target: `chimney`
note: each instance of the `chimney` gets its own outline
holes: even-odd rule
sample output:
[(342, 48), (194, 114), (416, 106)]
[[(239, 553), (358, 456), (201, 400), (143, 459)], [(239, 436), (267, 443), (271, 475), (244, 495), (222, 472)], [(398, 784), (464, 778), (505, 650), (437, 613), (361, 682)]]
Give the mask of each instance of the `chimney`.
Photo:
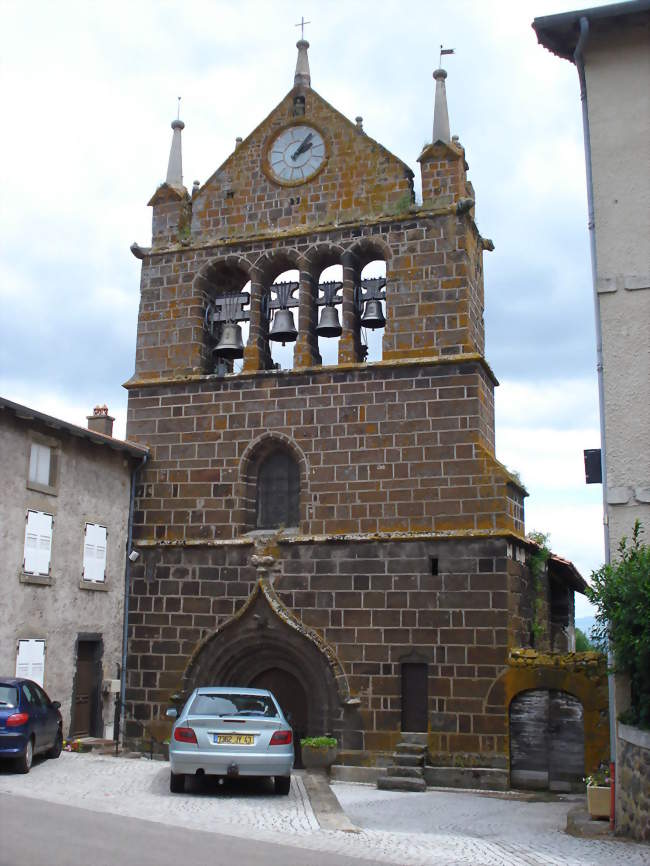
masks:
[(90, 431), (112, 437), (113, 425), (115, 419), (108, 414), (108, 408), (105, 404), (101, 406), (95, 406), (93, 410), (93, 415), (87, 416), (88, 428)]

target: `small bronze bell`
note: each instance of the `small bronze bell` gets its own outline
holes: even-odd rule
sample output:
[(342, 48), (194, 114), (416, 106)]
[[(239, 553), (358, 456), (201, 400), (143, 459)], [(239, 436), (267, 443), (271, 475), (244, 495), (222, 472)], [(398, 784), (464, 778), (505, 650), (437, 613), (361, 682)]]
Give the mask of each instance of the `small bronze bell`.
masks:
[(365, 310), (360, 320), (361, 327), (373, 329), (377, 328), (384, 328), (386, 321), (383, 312), (382, 304), (380, 300), (367, 300)]
[(242, 358), (244, 353), (241, 326), (236, 323), (226, 322), (223, 326), (221, 336), (217, 345), (213, 350), (215, 355), (222, 358), (231, 359)]
[(277, 342), (281, 342), (283, 346), (288, 342), (295, 342), (297, 338), (298, 333), (295, 327), (292, 311), (286, 309), (279, 309), (275, 314), (271, 330), (269, 334), (269, 340)]
[(320, 319), (316, 329), (316, 335), (323, 337), (339, 337), (342, 333), (342, 328), (339, 321), (338, 312), (335, 306), (330, 306), (326, 305), (322, 311)]

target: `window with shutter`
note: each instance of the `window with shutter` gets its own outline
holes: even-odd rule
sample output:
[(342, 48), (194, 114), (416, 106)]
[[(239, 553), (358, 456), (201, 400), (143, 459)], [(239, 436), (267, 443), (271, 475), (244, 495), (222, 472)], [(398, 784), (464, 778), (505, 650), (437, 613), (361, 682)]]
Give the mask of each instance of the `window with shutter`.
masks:
[(38, 441), (31, 441), (28, 474), (27, 486), (45, 493), (56, 493), (58, 462), (58, 448)]
[(31, 510), (27, 512), (25, 535), (23, 570), (26, 574), (41, 575), (49, 575), (50, 569), (53, 516), (48, 514)]
[(101, 525), (86, 523), (84, 533), (83, 575), (83, 579), (88, 581), (101, 582), (105, 581), (106, 561), (107, 529)]
[(31, 679), (42, 687), (44, 684), (44, 670), (45, 640), (39, 639), (27, 639), (18, 641), (18, 651), (16, 661), (16, 677)]

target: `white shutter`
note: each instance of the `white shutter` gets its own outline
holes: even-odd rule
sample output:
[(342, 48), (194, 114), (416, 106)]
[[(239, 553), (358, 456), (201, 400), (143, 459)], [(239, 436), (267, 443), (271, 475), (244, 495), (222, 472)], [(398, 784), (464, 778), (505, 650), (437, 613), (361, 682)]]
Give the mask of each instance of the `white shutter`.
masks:
[(31, 481), (47, 487), (50, 483), (50, 465), (51, 449), (47, 446), (32, 442), (30, 454), (29, 479)]
[(28, 639), (18, 641), (18, 652), (16, 662), (16, 677), (31, 679), (43, 687), (44, 683), (44, 669), (45, 641), (40, 639)]
[(87, 523), (85, 526), (85, 532), (83, 566), (83, 579), (91, 581), (100, 582), (105, 581), (107, 531), (105, 527), (95, 524)]
[(37, 575), (49, 575), (50, 564), (52, 533), (52, 515), (29, 510), (27, 514), (25, 536), (23, 569), (25, 573)]

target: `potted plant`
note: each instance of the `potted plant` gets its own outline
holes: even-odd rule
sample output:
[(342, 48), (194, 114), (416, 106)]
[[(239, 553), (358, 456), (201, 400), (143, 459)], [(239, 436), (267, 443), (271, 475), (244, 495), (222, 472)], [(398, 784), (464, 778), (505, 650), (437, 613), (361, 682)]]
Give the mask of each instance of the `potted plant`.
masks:
[(318, 737), (309, 737), (301, 739), (302, 761), (306, 769), (328, 769), (335, 762), (338, 752), (338, 745), (337, 741), (334, 737), (324, 736)]
[(586, 777), (585, 780), (587, 787), (587, 803), (589, 813), (592, 818), (603, 819), (609, 819), (610, 815), (610, 783), (611, 783), (608, 766), (603, 763), (593, 774)]

